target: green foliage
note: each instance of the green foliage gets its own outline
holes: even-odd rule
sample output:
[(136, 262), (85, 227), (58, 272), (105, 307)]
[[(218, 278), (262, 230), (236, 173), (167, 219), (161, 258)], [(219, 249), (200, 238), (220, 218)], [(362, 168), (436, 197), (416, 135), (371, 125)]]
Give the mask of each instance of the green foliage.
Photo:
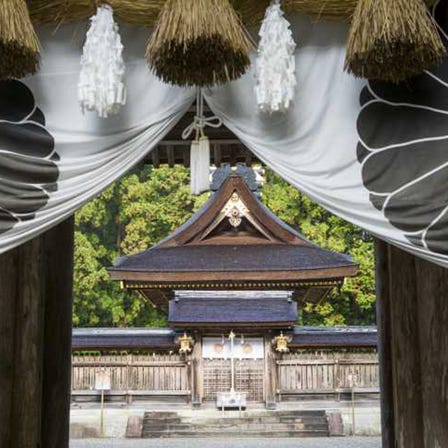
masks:
[(138, 294), (121, 290), (118, 283), (109, 279), (106, 268), (112, 266), (115, 259), (121, 256), (136, 253), (151, 247), (188, 219), (203, 199), (192, 197), (189, 192), (189, 171), (181, 167), (170, 169), (166, 167), (155, 170), (145, 167), (145, 169), (134, 172), (117, 182), (83, 207), (76, 215), (75, 251), (74, 310), (74, 326), (104, 326), (109, 327), (144, 326), (166, 326), (166, 317), (150, 305)]
[[(187, 220), (204, 202), (208, 195), (194, 197), (190, 195), (189, 170), (182, 167), (153, 169), (146, 166), (136, 170), (117, 182), (83, 207), (76, 215), (75, 251), (74, 322), (75, 326), (166, 326), (166, 318), (136, 293), (131, 293), (121, 290), (119, 283), (109, 280), (106, 268), (112, 265), (117, 257), (137, 253), (154, 245)], [(359, 229), (330, 214), (268, 170), (262, 197), (267, 206), (285, 222), (298, 229), (309, 239), (324, 248), (350, 254), (360, 265), (360, 277), (349, 279), (340, 291), (333, 291), (325, 302), (316, 306), (308, 305), (302, 313), (302, 323), (315, 325), (368, 324), (374, 322), (374, 309), (373, 244), (371, 238)]]

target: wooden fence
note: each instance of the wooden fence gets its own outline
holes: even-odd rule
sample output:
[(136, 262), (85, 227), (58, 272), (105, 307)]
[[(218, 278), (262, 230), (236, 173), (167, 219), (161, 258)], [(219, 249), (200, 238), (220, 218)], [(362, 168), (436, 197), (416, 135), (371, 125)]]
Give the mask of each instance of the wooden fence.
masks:
[[(256, 369), (246, 361), (236, 361), (236, 384), (239, 388), (247, 390), (251, 400), (260, 401), (264, 395), (264, 374), (276, 376), (276, 396), (282, 400), (298, 399), (300, 395), (340, 394), (350, 392), (354, 389), (357, 394), (379, 394), (379, 371), (377, 354), (373, 351), (362, 351), (302, 350), (278, 356), (267, 373), (264, 372), (264, 360)], [(72, 356), (72, 399), (97, 399), (99, 392), (95, 390), (95, 378), (101, 369), (109, 371), (111, 380), (111, 390), (107, 395), (123, 397), (129, 401), (137, 397), (148, 399), (155, 397), (188, 400), (195, 394), (192, 386), (195, 382), (195, 373), (189, 360), (184, 360), (177, 354), (158, 354), (90, 355)], [(196, 372), (203, 380), (203, 400), (214, 400), (217, 391), (230, 389), (230, 361), (224, 360), (206, 361), (202, 365), (202, 372)]]
[(98, 393), (95, 389), (95, 378), (103, 368), (110, 373), (111, 385), (111, 391), (108, 395), (126, 395), (129, 401), (133, 396), (182, 396), (187, 397), (190, 393), (190, 381), (189, 362), (182, 360), (178, 354), (162, 354), (146, 355), (127, 354), (123, 355), (72, 356), (72, 396), (89, 395), (97, 395)]
[(277, 360), (278, 389), (277, 394), (286, 395), (319, 393), (338, 393), (347, 392), (353, 389), (358, 393), (379, 393), (379, 366), (377, 354), (372, 352), (361, 353), (323, 351), (321, 352), (296, 352), (283, 355), (281, 360)]

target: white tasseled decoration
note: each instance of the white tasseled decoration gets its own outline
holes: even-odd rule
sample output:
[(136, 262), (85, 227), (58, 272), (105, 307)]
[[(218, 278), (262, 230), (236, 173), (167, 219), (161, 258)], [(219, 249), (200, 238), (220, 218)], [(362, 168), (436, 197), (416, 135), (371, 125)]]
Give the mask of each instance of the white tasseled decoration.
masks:
[(86, 37), (81, 60), (81, 70), (78, 88), (78, 96), (82, 110), (97, 111), (100, 117), (106, 117), (111, 114), (115, 114), (126, 101), (126, 89), (123, 83), (125, 68), (122, 56), (123, 47), (118, 30), (118, 26), (114, 21), (112, 8), (108, 5), (103, 5), (97, 8), (97, 13), (91, 19), (91, 24)]
[(296, 47), (290, 28), (290, 24), (284, 16), (279, 0), (274, 0), (266, 11), (265, 17), (259, 32), (260, 39), (256, 64), (256, 84), (255, 91), (258, 105), (261, 110), (266, 112), (285, 111), (289, 108), (290, 104), (293, 99), (296, 84), (294, 51)]
[(197, 141), (193, 141), (191, 145), (190, 163), (191, 185), (191, 194), (197, 195), (209, 190), (210, 186), (210, 146), (208, 136), (203, 136)]

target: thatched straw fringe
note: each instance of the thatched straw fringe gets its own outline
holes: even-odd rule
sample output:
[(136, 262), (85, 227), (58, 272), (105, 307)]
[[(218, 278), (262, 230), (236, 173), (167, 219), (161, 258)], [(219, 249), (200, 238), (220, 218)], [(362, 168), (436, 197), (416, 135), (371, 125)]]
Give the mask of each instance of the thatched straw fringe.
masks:
[(440, 63), (446, 51), (433, 20), (423, 0), (359, 0), (353, 19), (348, 41), (346, 64), (346, 69), (355, 75), (364, 78), (396, 82), (400, 82)]
[(235, 11), (228, 0), (167, 0), (147, 47), (147, 59), (153, 71), (164, 81), (179, 85), (192, 85), (205, 86), (223, 83), (239, 78), (247, 69), (250, 65), (249, 52), (254, 46)]
[[(87, 19), (96, 12), (95, 1), (89, 0), (29, 0), (29, 7), (32, 20), (36, 23), (48, 24), (49, 23), (62, 23)], [(155, 25), (166, 0), (107, 0), (107, 4), (111, 5), (114, 11), (114, 16), (118, 21), (122, 21), (126, 23), (151, 27)], [(232, 5), (246, 24), (257, 24), (263, 19), (265, 11), (271, 0), (231, 0)], [(190, 0), (183, 0), (188, 4)], [(101, 4), (101, 0), (97, 1)]]
[(15, 78), (20, 78), (37, 71), (39, 64), (39, 43), (33, 27), (25, 0), (0, 0), (0, 79)]
[[(36, 23), (48, 24), (49, 23), (64, 23), (79, 20), (85, 20), (95, 14), (96, 10), (96, 3), (100, 4), (104, 1), (98, 0), (29, 0), (29, 7), (32, 20)], [(159, 14), (166, 0), (108, 0), (103, 2), (110, 5), (114, 11), (114, 16), (117, 20), (136, 25), (149, 26), (153, 26), (156, 22)]]

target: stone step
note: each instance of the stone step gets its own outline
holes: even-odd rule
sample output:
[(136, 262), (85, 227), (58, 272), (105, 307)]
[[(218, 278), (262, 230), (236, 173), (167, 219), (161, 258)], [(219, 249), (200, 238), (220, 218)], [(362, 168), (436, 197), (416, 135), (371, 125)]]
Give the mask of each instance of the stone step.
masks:
[(144, 424), (154, 422), (158, 424), (172, 424), (181, 423), (182, 421), (183, 420), (179, 417), (180, 418), (172, 418), (166, 419), (158, 418), (146, 417), (146, 415), (143, 419)]
[[(274, 423), (279, 422), (290, 423), (294, 423), (298, 422), (306, 424), (323, 423), (327, 423), (327, 417), (298, 418), (272, 417), (260, 418), (262, 417), (251, 418), (243, 417), (239, 418), (235, 417), (209, 418), (198, 418), (186, 418), (182, 419), (182, 422), (189, 423), (195, 423), (203, 425), (211, 424), (211, 425), (223, 423), (229, 423), (229, 424), (242, 422), (242, 421), (250, 423)], [(144, 421), (151, 421), (172, 423), (175, 420), (151, 420), (149, 419)]]
[(255, 438), (259, 437), (268, 438), (284, 438), (325, 437), (329, 436), (329, 431), (321, 431), (303, 430), (299, 431), (285, 430), (279, 430), (277, 431), (268, 431), (264, 432), (256, 431), (239, 431), (218, 433), (213, 431), (200, 431), (202, 432), (194, 431), (178, 431), (180, 432), (164, 431), (150, 432), (144, 431), (142, 437), (145, 438), (192, 438), (196, 437), (198, 438), (217, 437), (217, 436), (225, 438)]
[(249, 424), (242, 422), (238, 424), (203, 425), (182, 423), (170, 425), (150, 424), (145, 425), (144, 429), (148, 431), (173, 431), (175, 432), (184, 430), (207, 431), (217, 431), (215, 432), (225, 431), (242, 430), (240, 431), (251, 430), (269, 431), (272, 430), (315, 430), (328, 431), (328, 424), (324, 423), (309, 425), (304, 425), (300, 423), (277, 423), (265, 424), (261, 423), (253, 424)]
[(325, 411), (245, 411), (241, 416), (237, 414), (208, 417), (204, 415), (196, 416), (182, 416), (175, 412), (145, 412), (143, 422), (143, 438), (204, 437), (265, 437), (327, 437), (329, 433), (328, 422)]

